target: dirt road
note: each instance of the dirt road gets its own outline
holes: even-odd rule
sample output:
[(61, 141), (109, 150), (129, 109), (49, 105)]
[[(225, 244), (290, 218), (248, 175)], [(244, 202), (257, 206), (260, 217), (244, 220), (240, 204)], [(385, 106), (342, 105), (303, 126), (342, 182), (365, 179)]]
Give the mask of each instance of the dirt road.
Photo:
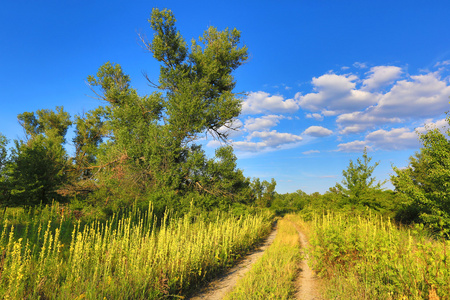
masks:
[[(275, 238), (278, 229), (274, 229), (262, 246), (249, 255), (239, 264), (227, 272), (221, 277), (213, 281), (206, 287), (190, 298), (190, 300), (220, 300), (233, 289), (239, 279), (243, 277), (251, 268), (254, 263), (262, 256), (264, 252), (272, 243)], [(318, 284), (318, 280), (314, 272), (310, 267), (308, 263), (309, 259), (306, 251), (308, 244), (307, 239), (298, 226), (293, 223), (292, 224), (298, 232), (303, 256), (300, 266), (301, 271), (295, 283), (296, 289), (297, 291), (294, 298), (304, 300), (317, 300), (322, 299), (319, 295)]]
[(314, 272), (309, 265), (309, 259), (308, 255), (306, 251), (308, 244), (307, 240), (304, 234), (300, 230), (298, 226), (294, 225), (296, 228), (299, 235), (302, 252), (304, 258), (301, 263), (300, 267), (301, 271), (296, 281), (296, 289), (297, 287), (296, 299), (307, 300), (316, 300), (323, 299), (319, 296), (318, 287), (318, 280)]
[(275, 238), (277, 231), (276, 227), (272, 232), (266, 239), (263, 245), (249, 255), (240, 263), (236, 266), (231, 269), (225, 274), (221, 277), (213, 281), (204, 289), (189, 299), (194, 300), (206, 299), (211, 300), (219, 300), (223, 298), (226, 293), (230, 292), (240, 278), (241, 278), (250, 270), (252, 265), (262, 256), (264, 252), (272, 243)]

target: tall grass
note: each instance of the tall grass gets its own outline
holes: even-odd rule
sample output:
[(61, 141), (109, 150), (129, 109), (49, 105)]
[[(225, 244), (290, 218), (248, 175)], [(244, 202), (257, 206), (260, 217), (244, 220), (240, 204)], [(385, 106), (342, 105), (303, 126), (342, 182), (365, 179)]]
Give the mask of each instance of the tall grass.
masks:
[(232, 263), (238, 257), (247, 251), (270, 231), (272, 217), (267, 213), (237, 218), (223, 214), (217, 214), (214, 220), (189, 214), (181, 218), (166, 217), (159, 221), (153, 218), (151, 206), (147, 212), (133, 211), (120, 217), (115, 216), (105, 222), (93, 222), (84, 226), (79, 223), (73, 226), (68, 238), (62, 239), (62, 235), (67, 235), (64, 217), (57, 220), (49, 218), (46, 224), (32, 218), (22, 231), (20, 237), (16, 237), (16, 229), (6, 218), (1, 226), (0, 249), (2, 256), (0, 262), (0, 298), (5, 299), (102, 299), (155, 299), (187, 294), (196, 284), (210, 277)]
[(328, 280), (327, 298), (335, 299), (450, 299), (450, 240), (435, 240), (427, 236), (421, 228), (411, 229), (399, 229), (391, 223), (389, 219), (385, 220), (380, 217), (372, 216), (364, 218), (339, 214), (328, 214), (323, 216), (316, 215), (311, 223), (311, 231), (310, 242), (312, 246), (311, 255), (314, 261), (314, 267), (320, 276)]
[(252, 268), (237, 284), (233, 291), (224, 298), (230, 300), (241, 299), (245, 300), (252, 299), (292, 299), (295, 293), (294, 280), (298, 272), (300, 259), (299, 238), (298, 234), (293, 224), (286, 219), (282, 219), (278, 221), (278, 230), (277, 235), (274, 241), (261, 258), (256, 262)]

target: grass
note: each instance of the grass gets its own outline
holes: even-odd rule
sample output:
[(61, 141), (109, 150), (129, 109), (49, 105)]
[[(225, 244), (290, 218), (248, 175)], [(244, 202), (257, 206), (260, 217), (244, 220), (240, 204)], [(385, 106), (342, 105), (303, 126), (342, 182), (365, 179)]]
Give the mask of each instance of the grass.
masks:
[[(86, 224), (67, 222), (63, 216), (57, 217), (51, 213), (49, 217), (44, 218), (40, 215), (30, 216), (24, 224), (11, 223), (6, 217), (0, 227), (0, 250), (2, 254), (0, 262), (0, 299), (147, 299), (176, 298), (188, 294), (195, 286), (226, 268), (268, 234), (271, 228), (271, 215), (266, 213), (238, 218), (223, 214), (217, 214), (214, 220), (189, 214), (181, 218), (167, 217), (159, 221), (153, 216), (151, 206), (147, 212), (132, 211), (120, 217), (116, 216), (104, 222), (94, 222)], [(16, 231), (18, 224), (21, 229)]]
[(274, 241), (261, 258), (256, 262), (252, 268), (237, 284), (233, 291), (224, 298), (228, 300), (243, 299), (292, 299), (295, 292), (294, 281), (299, 270), (300, 252), (299, 236), (293, 224), (285, 218), (278, 221), (278, 230), (277, 235)]
[(327, 282), (323, 285), (328, 287), (325, 292), (326, 298), (333, 299), (450, 299), (450, 241), (432, 239), (418, 226), (414, 228), (400, 229), (388, 220), (378, 216), (358, 217), (341, 214), (314, 215), (314, 219), (310, 224), (310, 243), (312, 247), (310, 255), (313, 259), (315, 271)]

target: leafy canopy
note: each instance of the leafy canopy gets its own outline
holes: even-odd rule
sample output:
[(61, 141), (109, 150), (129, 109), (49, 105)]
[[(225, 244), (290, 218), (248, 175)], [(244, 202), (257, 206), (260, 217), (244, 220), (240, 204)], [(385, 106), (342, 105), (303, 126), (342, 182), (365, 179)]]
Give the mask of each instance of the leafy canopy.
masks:
[(337, 190), (348, 199), (350, 203), (355, 204), (362, 202), (363, 198), (373, 191), (380, 190), (383, 183), (381, 182), (376, 182), (376, 178), (372, 176), (373, 172), (380, 162), (370, 165), (372, 158), (368, 156), (367, 151), (365, 147), (362, 157), (357, 159), (355, 164), (351, 159), (348, 168), (342, 172), (343, 176), (342, 184), (337, 183), (336, 186)]
[[(426, 224), (435, 230), (450, 233), (450, 141), (448, 137), (450, 134), (450, 129), (447, 129), (446, 135), (437, 129), (431, 129), (419, 136), (423, 146), (417, 154), (410, 158), (410, 164), (408, 168), (402, 169), (394, 167), (395, 175), (390, 178), (397, 191), (405, 195), (408, 199), (403, 210), (400, 214), (399, 218), (403, 221), (408, 222), (420, 222)], [(447, 115), (447, 121), (450, 126), (450, 117)]]

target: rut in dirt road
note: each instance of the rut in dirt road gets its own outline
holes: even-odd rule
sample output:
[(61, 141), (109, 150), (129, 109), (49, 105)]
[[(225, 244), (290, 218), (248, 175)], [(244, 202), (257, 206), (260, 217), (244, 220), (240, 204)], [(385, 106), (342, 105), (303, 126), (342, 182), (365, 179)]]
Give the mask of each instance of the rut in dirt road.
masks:
[(307, 300), (317, 300), (322, 299), (319, 294), (318, 287), (318, 280), (314, 272), (310, 267), (308, 263), (309, 259), (308, 255), (306, 251), (308, 244), (306, 237), (300, 230), (299, 227), (293, 224), (296, 228), (299, 235), (300, 241), (303, 257), (303, 259), (300, 265), (301, 271), (296, 281), (296, 289), (297, 287), (296, 299)]
[(252, 266), (263, 254), (266, 249), (271, 245), (275, 238), (277, 231), (276, 227), (272, 232), (266, 239), (263, 245), (256, 250), (251, 254), (246, 257), (242, 262), (228, 271), (221, 277), (213, 281), (205, 288), (198, 293), (191, 297), (190, 300), (198, 300), (202, 299), (213, 300), (219, 300), (223, 298), (228, 292), (230, 292), (240, 278), (241, 278), (250, 270)]

